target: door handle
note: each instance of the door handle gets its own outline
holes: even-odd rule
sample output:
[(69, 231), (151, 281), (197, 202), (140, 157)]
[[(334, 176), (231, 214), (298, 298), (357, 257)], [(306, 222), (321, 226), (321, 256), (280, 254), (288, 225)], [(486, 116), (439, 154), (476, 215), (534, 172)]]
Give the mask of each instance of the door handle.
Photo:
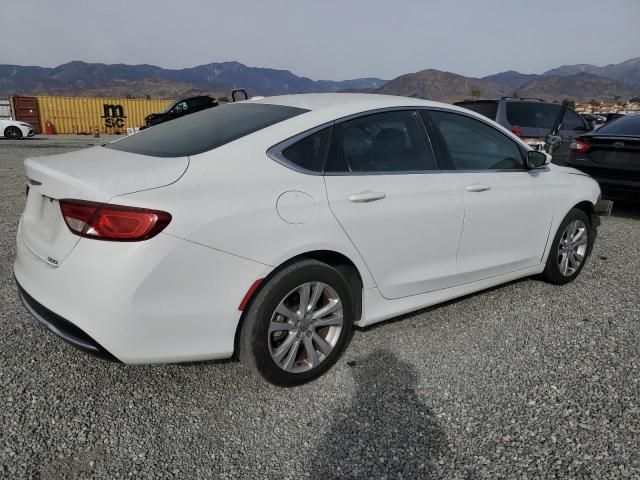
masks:
[(474, 184), (466, 186), (466, 190), (469, 192), (481, 192), (486, 191), (491, 189), (491, 185), (481, 184)]
[(386, 198), (386, 194), (382, 192), (375, 192), (367, 191), (353, 194), (348, 197), (351, 202), (358, 203), (362, 203), (371, 202), (379, 200)]

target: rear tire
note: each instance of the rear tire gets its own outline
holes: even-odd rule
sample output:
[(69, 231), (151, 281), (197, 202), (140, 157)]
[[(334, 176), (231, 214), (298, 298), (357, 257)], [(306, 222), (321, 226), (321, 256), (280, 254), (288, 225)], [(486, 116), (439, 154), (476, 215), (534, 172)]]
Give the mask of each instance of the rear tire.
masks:
[(4, 133), (4, 137), (6, 138), (13, 139), (21, 139), (23, 135), (21, 130), (17, 127), (13, 126), (10, 126), (5, 129)]
[(542, 277), (546, 282), (557, 285), (566, 284), (574, 280), (579, 274), (584, 266), (592, 248), (595, 234), (592, 228), (590, 217), (582, 210), (575, 208), (569, 212), (560, 225), (553, 241)]
[(309, 259), (287, 266), (270, 278), (252, 300), (245, 317), (239, 340), (239, 358), (246, 368), (273, 384), (287, 387), (303, 384), (324, 374), (340, 357), (351, 337), (354, 313), (352, 297), (348, 282), (338, 270), (324, 263)]

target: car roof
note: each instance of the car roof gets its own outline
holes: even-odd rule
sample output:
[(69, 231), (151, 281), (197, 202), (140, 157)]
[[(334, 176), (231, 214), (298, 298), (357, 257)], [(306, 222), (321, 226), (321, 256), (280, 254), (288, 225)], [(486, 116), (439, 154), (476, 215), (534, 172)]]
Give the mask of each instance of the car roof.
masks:
[(312, 93), (308, 94), (297, 94), (267, 97), (260, 97), (235, 103), (253, 103), (269, 105), (277, 105), (305, 109), (307, 112), (279, 123), (274, 126), (264, 129), (264, 133), (274, 132), (272, 137), (280, 136), (284, 139), (321, 125), (354, 115), (387, 108), (437, 108), (474, 117), (485, 123), (490, 123), (527, 148), (525, 143), (502, 126), (478, 113), (455, 105), (409, 97), (363, 93)]
[(251, 102), (296, 107), (316, 112), (325, 111), (330, 111), (334, 114), (341, 110), (344, 115), (370, 110), (397, 107), (421, 107), (428, 106), (455, 109), (453, 105), (414, 98), (398, 96), (362, 93), (312, 93), (308, 94), (298, 94), (264, 97), (254, 100), (244, 101)]

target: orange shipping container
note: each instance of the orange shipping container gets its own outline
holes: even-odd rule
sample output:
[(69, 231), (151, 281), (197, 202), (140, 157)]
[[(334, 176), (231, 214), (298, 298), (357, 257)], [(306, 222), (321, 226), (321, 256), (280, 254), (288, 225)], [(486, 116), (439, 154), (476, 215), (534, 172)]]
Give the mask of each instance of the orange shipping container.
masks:
[(126, 133), (127, 128), (140, 127), (144, 125), (144, 119), (148, 114), (161, 112), (174, 101), (157, 99), (143, 99), (70, 97), (36, 96), (41, 126), (41, 131), (45, 131), (45, 125), (47, 121), (51, 122), (56, 133), (61, 134), (92, 134), (97, 127), (101, 133), (108, 134)]

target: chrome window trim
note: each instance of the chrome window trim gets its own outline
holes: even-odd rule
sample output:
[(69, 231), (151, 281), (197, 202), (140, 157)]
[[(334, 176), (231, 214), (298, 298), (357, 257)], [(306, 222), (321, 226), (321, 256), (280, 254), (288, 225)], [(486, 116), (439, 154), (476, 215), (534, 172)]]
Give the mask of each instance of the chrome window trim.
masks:
[[(523, 142), (519, 142), (510, 137), (490, 123), (489, 119), (477, 117), (457, 110), (436, 106), (400, 106), (396, 107), (386, 107), (360, 112), (335, 119), (299, 133), (268, 148), (266, 154), (269, 158), (286, 167), (299, 173), (315, 176), (362, 176), (385, 175), (408, 175), (451, 173), (504, 173), (523, 172), (528, 173), (533, 171), (527, 168), (517, 169), (497, 169), (443, 170), (439, 169), (433, 170), (380, 171), (360, 172), (325, 172), (326, 158), (322, 171), (315, 171), (306, 169), (287, 159), (283, 154), (283, 150), (310, 135), (329, 127), (332, 127), (339, 123), (366, 116), (393, 111), (405, 111), (416, 112), (420, 110), (439, 111), (461, 115), (483, 123), (492, 128), (526, 151), (532, 149)], [(419, 119), (424, 126), (424, 132), (437, 164), (438, 159), (433, 148), (433, 144), (423, 120)], [(548, 171), (548, 169), (537, 169), (534, 171)], [(525, 166), (526, 160), (522, 159)]]

